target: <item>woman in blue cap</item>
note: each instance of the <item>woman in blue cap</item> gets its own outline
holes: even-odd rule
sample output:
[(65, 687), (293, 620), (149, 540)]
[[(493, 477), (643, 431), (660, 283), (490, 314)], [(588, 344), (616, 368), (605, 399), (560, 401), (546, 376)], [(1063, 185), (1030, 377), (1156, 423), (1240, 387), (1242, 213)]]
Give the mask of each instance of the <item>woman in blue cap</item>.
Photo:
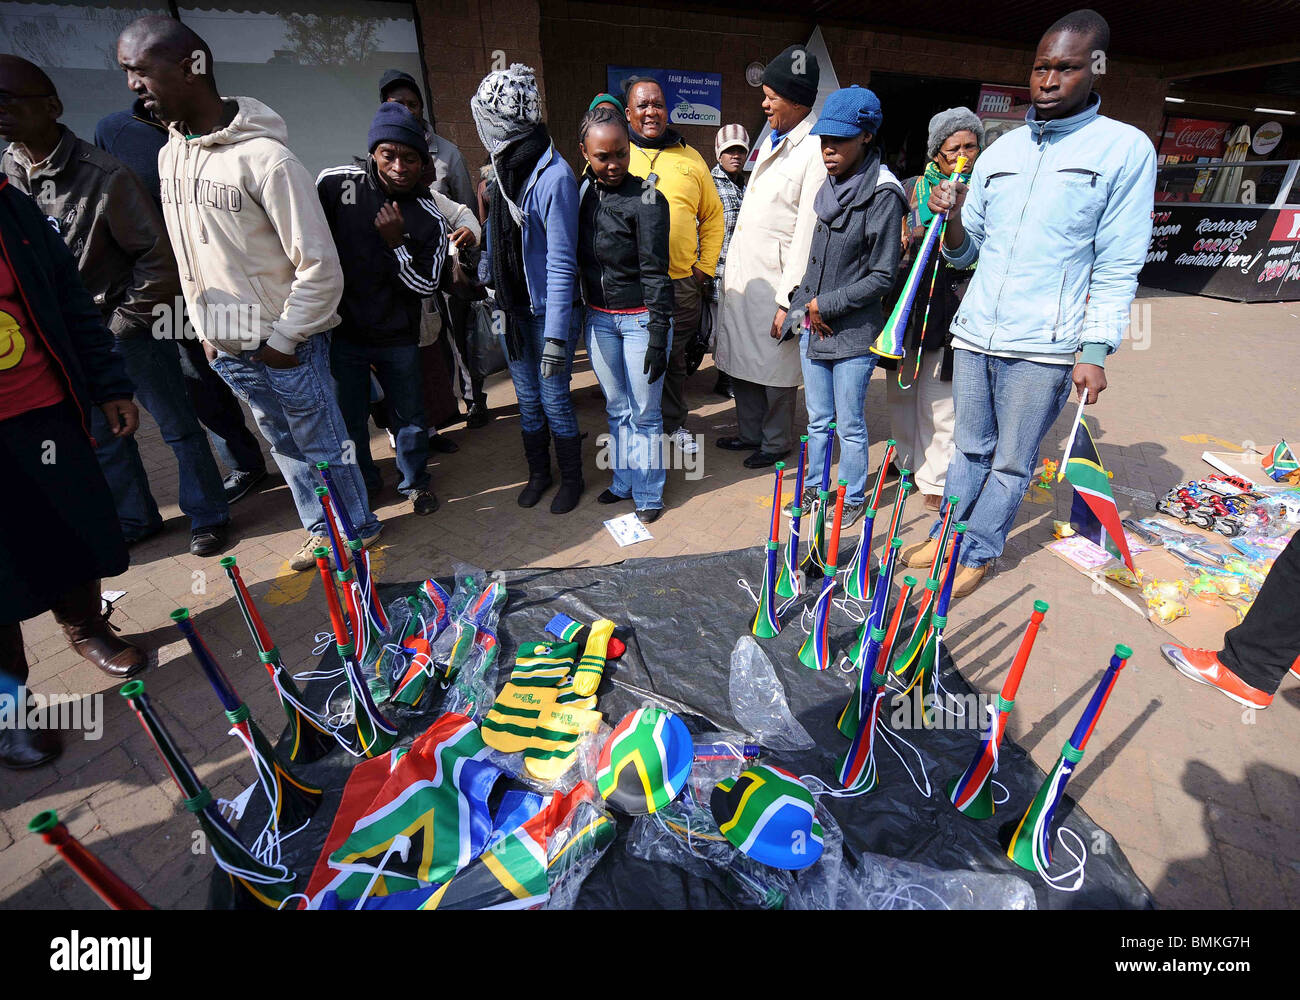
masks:
[[(829, 95), (811, 134), (819, 136), (827, 178), (814, 198), (817, 220), (804, 276), (792, 294), (784, 334), (799, 337), (808, 418), (809, 468), (820, 469), (824, 463), (831, 422), (835, 420), (841, 455), (838, 478), (848, 481), (842, 527), (851, 526), (862, 514), (866, 491), (868, 440), (864, 411), (866, 389), (877, 359), (869, 350), (884, 323), (881, 299), (892, 287), (901, 250), (898, 236), (907, 204), (900, 183), (882, 162), (873, 139), (883, 120), (879, 101), (874, 93), (856, 85)], [(807, 509), (813, 497), (806, 494), (802, 505)]]

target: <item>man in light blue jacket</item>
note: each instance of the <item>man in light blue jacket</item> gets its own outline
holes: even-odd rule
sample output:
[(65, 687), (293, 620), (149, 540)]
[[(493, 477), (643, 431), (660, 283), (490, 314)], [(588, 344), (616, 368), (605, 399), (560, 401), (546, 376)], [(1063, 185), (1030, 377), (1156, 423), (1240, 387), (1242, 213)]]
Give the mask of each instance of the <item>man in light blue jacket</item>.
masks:
[[(959, 269), (978, 259), (975, 275), (953, 323), (955, 427), (955, 452), (947, 474), (947, 492), (960, 498), (955, 519), (967, 523), (953, 594), (961, 597), (975, 589), (1004, 545), (1036, 464), (1041, 441), (1063, 409), (1073, 385), (1090, 405), (1106, 387), (1105, 358), (1120, 346), (1150, 236), (1155, 176), (1155, 150), (1143, 132), (1099, 114), (1100, 97), (1091, 91), (1094, 74), (1103, 68), (1110, 29), (1095, 11), (1080, 10), (1059, 19), (1040, 40), (1030, 77), (1031, 107), (1024, 126), (1006, 134), (981, 154), (968, 185), (943, 183), (931, 192), (930, 210), (950, 212), (943, 248), (944, 257)], [(937, 524), (929, 541), (912, 546), (902, 554), (908, 566), (930, 565), (937, 546)]]

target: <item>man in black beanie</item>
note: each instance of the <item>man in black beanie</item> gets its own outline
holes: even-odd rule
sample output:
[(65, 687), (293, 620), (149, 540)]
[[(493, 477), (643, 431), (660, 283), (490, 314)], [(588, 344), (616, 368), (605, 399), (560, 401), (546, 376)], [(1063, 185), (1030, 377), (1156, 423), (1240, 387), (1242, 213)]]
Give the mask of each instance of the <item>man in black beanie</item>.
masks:
[(763, 108), (772, 132), (761, 145), (730, 243), (719, 311), (715, 358), (719, 368), (733, 379), (739, 435), (717, 440), (722, 449), (752, 451), (743, 464), (751, 469), (769, 466), (791, 451), (797, 390), (802, 381), (798, 339), (778, 340), (792, 293), (802, 280), (817, 219), (813, 206), (814, 195), (826, 180), (819, 139), (811, 135), (820, 73), (817, 57), (800, 46), (790, 46), (768, 64), (763, 76)]
[(429, 447), (422, 399), (418, 345), (421, 299), (436, 293), (447, 249), (447, 226), (421, 179), (430, 155), (422, 124), (397, 102), (382, 103), (368, 132), (369, 159), (364, 167), (349, 165), (323, 170), (317, 181), (318, 193), (339, 254), (345, 282), (331, 349), (331, 371), (337, 384), (339, 406), (368, 489), (377, 489), (381, 481), (369, 449), (370, 372), (373, 367), (385, 395), (401, 479), (398, 489), (412, 501), (414, 513), (424, 515), (436, 510), (440, 502), (430, 490), (430, 477), (426, 467)]

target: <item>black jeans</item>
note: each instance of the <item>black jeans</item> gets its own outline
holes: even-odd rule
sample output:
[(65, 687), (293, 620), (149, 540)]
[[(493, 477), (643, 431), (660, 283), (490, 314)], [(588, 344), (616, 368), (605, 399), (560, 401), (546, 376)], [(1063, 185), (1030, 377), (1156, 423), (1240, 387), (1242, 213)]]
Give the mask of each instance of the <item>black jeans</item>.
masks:
[(1274, 564), (1244, 620), (1225, 634), (1224, 647), (1218, 654), (1220, 662), (1249, 685), (1268, 693), (1275, 693), (1282, 680), (1300, 655), (1300, 533), (1294, 535)]

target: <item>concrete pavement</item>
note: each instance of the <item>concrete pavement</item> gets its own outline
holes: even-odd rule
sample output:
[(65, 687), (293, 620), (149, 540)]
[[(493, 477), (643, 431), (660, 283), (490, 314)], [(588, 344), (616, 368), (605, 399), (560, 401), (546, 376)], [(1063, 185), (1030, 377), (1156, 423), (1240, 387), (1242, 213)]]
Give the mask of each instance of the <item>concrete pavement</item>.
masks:
[[(1212, 690), (1183, 680), (1158, 654), (1165, 635), (1042, 548), (1053, 518), (1069, 518), (1069, 492), (1064, 483), (1041, 503), (1024, 503), (1004, 556), (977, 592), (954, 605), (947, 637), (960, 671), (981, 691), (998, 689), (1033, 598), (1052, 603), (1008, 731), (1045, 768), (1050, 767), (1117, 640), (1135, 651), (1069, 791), (1117, 840), (1162, 907), (1300, 908), (1300, 745), (1300, 682), (1288, 676), (1270, 710), (1250, 714)], [(484, 430), (450, 429), (460, 453), (434, 457), (434, 487), (444, 504), (432, 517), (417, 518), (391, 489), (396, 475), (387, 441), (377, 432), (374, 451), (389, 481), (376, 569), (393, 582), (450, 572), (454, 560), (492, 568), (597, 565), (635, 555), (669, 557), (757, 545), (766, 537), (772, 474), (743, 469), (742, 455), (718, 450), (712, 441), (735, 431), (732, 404), (709, 394), (715, 372), (708, 366), (688, 383), (689, 430), (703, 436), (697, 479), (670, 471), (664, 516), (650, 528), (655, 540), (621, 550), (601, 525), (604, 518), (633, 509), (594, 503), (609, 478), (595, 467), (596, 436), (605, 430), (602, 396), (584, 355), (572, 383), (586, 441), (588, 490), (579, 509), (564, 517), (515, 505), (524, 474), (512, 388), (504, 373), (488, 385), (496, 419)], [(1210, 472), (1198, 456), (1217, 441), (1271, 443), (1297, 435), (1300, 305), (1244, 305), (1143, 290), (1133, 339), (1108, 365), (1109, 389), (1093, 409), (1099, 446), (1124, 514), (1152, 512), (1133, 495), (1160, 494), (1177, 481)], [(102, 698), (101, 739), (70, 738), (55, 765), (27, 772), (4, 771), (0, 799), (0, 907), (100, 907), (102, 905), (25, 825), (38, 810), (56, 808), (74, 833), (158, 907), (202, 906), (211, 860), (195, 850), (194, 828), (154, 750), (107, 678), (71, 651), (48, 613), (23, 625), (34, 691)], [(146, 417), (140, 444), (168, 530), (134, 550), (130, 571), (103, 586), (128, 591), (112, 620), (158, 656), (144, 678), (198, 772), (218, 796), (234, 796), (252, 779), (241, 747), (226, 734), (210, 692), (167, 616), (178, 604), (191, 607), (197, 624), (258, 718), (277, 719), (280, 714), (217, 561), (187, 555), (188, 527), (176, 504), (177, 474), (172, 456)], [(314, 638), (327, 622), (318, 578), (288, 571), (286, 560), (302, 539), (285, 485), (276, 477), (269, 488), (235, 506), (235, 557), (292, 669), (307, 669)], [(876, 374), (867, 399), (873, 470), (889, 432), (882, 373)], [(1042, 454), (1059, 458), (1072, 414), (1065, 413), (1047, 437)], [(928, 523), (914, 502), (905, 519), (908, 540), (921, 537)]]

